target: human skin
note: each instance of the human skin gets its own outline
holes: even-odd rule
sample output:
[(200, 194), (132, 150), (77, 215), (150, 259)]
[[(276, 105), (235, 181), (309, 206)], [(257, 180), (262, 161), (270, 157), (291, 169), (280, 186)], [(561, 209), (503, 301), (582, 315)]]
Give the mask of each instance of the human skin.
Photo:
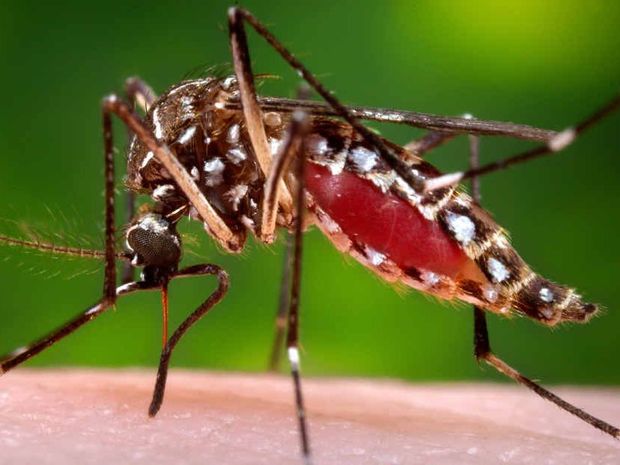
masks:
[[(282, 376), (172, 370), (163, 407), (154, 420), (146, 415), (155, 376), (150, 370), (90, 370), (86, 369), (40, 370), (21, 369), (0, 378), (0, 464), (231, 464), (301, 464), (290, 379)], [(306, 397), (314, 461), (317, 465), (346, 464), (483, 464), (487, 463), (546, 464), (619, 464), (620, 443), (520, 387), (507, 384), (418, 384), (360, 379), (304, 379), (304, 393)], [(620, 391), (616, 389), (559, 387), (554, 390), (576, 404), (614, 424), (620, 424)]]

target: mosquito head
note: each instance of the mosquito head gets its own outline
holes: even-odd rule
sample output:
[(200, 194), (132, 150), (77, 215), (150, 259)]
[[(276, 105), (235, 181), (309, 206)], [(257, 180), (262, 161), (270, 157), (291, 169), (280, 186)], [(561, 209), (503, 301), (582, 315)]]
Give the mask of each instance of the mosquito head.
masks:
[(182, 255), (181, 242), (175, 223), (171, 222), (161, 215), (154, 213), (145, 213), (126, 231), (126, 243), (133, 255), (132, 264), (144, 267), (143, 276), (144, 281), (157, 283), (171, 273), (176, 271)]

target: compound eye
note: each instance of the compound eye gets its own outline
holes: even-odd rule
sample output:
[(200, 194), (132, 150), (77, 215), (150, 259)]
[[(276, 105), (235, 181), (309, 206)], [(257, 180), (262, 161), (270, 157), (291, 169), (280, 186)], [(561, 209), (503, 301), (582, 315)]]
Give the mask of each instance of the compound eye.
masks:
[(179, 236), (174, 225), (159, 214), (148, 213), (137, 220), (135, 224), (127, 230), (126, 237), (127, 246), (137, 255), (137, 264), (164, 268), (169, 267), (176, 267), (181, 258), (181, 244)]

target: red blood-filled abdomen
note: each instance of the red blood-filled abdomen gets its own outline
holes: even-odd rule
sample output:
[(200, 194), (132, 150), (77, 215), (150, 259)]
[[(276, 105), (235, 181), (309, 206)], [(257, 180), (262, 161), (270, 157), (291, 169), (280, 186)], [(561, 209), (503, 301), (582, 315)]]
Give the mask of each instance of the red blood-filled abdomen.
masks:
[(332, 175), (328, 169), (309, 161), (306, 165), (306, 186), (319, 207), (327, 213), (354, 242), (369, 246), (388, 257), (403, 269), (420, 268), (452, 277), (465, 274), (472, 262), (437, 222), (426, 220), (417, 209), (402, 199), (391, 193), (383, 193), (369, 181), (361, 178), (352, 173), (345, 171), (337, 175)]

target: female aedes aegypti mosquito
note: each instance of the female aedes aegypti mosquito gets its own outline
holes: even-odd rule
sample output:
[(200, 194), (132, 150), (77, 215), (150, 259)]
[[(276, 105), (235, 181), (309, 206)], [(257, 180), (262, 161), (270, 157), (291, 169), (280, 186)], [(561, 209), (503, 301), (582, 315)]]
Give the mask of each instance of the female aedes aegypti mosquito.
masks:
[[(147, 84), (133, 77), (126, 82), (127, 102), (111, 94), (102, 103), (105, 164), (105, 251), (93, 251), (0, 237), (3, 242), (66, 254), (99, 256), (105, 260), (103, 298), (64, 326), (0, 362), (0, 374), (12, 369), (111, 308), (119, 297), (141, 290), (162, 290), (164, 323), (163, 347), (149, 415), (154, 416), (162, 405), (170, 358), (183, 334), (223, 298), (229, 286), (228, 273), (212, 263), (181, 268), (182, 246), (177, 226), (184, 216), (202, 221), (208, 234), (227, 252), (241, 252), (249, 232), (266, 244), (274, 242), (278, 228), (291, 231), (273, 357), (275, 365), (285, 330), (287, 353), (292, 373), (303, 456), (309, 462), (310, 447), (299, 372), (298, 321), (303, 231), (312, 224), (322, 231), (341, 252), (348, 254), (389, 282), (398, 282), (442, 299), (463, 301), (474, 305), (475, 357), (565, 410), (618, 439), (620, 430), (559, 398), (506, 364), (491, 351), (485, 312), (525, 315), (549, 327), (564, 322), (585, 322), (598, 311), (595, 305), (584, 302), (573, 289), (553, 283), (532, 271), (511, 246), (504, 231), (479, 205), (479, 176), (565, 149), (584, 131), (620, 107), (619, 95), (581, 122), (560, 132), (522, 125), (402, 111), (344, 106), (248, 11), (234, 7), (229, 10), (229, 29), (235, 75), (223, 78), (210, 77), (179, 82), (158, 98)], [(246, 22), (327, 102), (260, 97), (256, 94), (245, 30)], [(127, 251), (117, 252), (115, 245), (114, 147), (112, 135), (112, 115), (119, 117), (133, 134), (128, 151), (126, 185), (132, 193), (150, 195), (155, 202), (134, 215), (125, 232)], [(167, 331), (167, 295), (169, 283), (178, 277), (216, 275), (218, 287), (169, 337)], [(470, 170), (443, 175), (423, 158), (427, 152), (463, 133), (472, 138)], [(477, 136), (508, 136), (538, 143), (533, 149), (487, 165), (478, 166)], [(370, 131), (360, 120), (393, 122), (430, 130), (426, 135), (401, 147)], [(121, 286), (117, 284), (116, 260), (126, 262)], [(456, 185), (463, 180), (472, 180), (472, 197)], [(141, 279), (134, 282), (132, 270), (142, 268)], [(134, 110), (136, 104), (146, 112), (143, 119)], [(397, 230), (399, 235), (386, 235), (386, 229)]]

